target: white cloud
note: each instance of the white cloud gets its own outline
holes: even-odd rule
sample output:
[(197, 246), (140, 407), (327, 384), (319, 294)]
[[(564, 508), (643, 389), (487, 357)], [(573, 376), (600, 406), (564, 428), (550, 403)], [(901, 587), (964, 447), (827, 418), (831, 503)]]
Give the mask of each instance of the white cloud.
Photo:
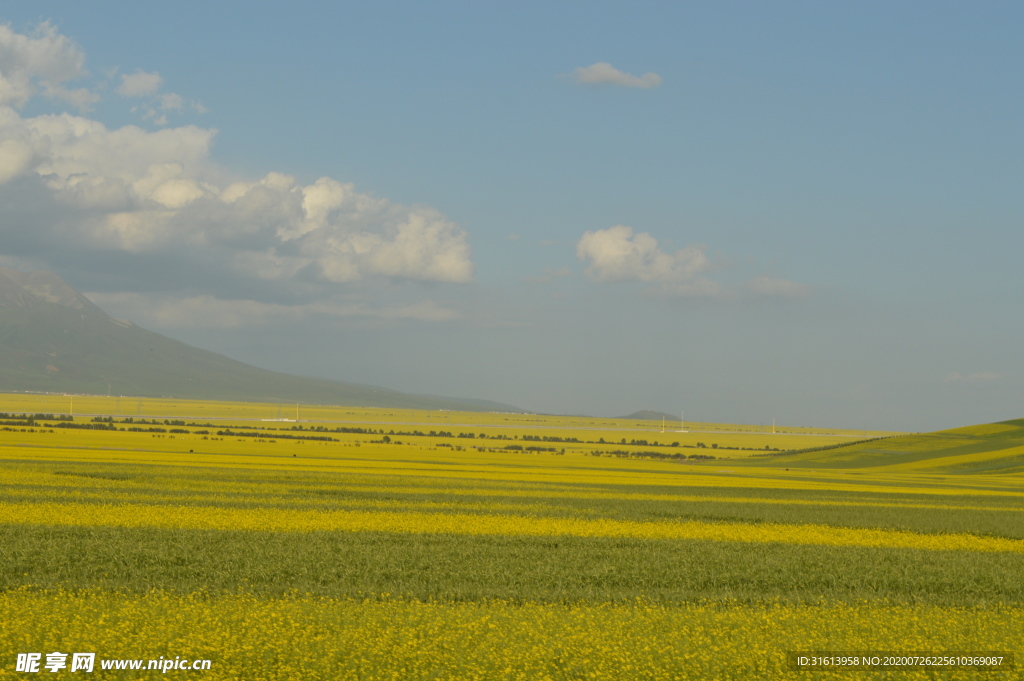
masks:
[[(112, 131), (96, 121), (68, 114), (46, 115), (23, 119), (10, 108), (0, 107), (0, 138), (7, 146), (0, 146), (0, 168), (8, 171), (0, 174), (6, 183), (20, 176), (30, 177), (47, 187), (55, 200), (88, 210), (82, 214), (84, 232), (101, 223), (104, 211), (114, 214), (139, 212), (158, 205), (167, 208), (168, 183), (190, 182), (198, 185), (195, 177), (205, 166), (210, 144), (215, 132), (193, 126), (150, 132), (131, 125)], [(31, 158), (26, 160), (30, 148)]]
[(241, 267), (252, 267), (266, 276), (277, 276), (315, 264), (321, 277), (331, 282), (349, 282), (376, 276), (451, 282), (466, 282), (472, 279), (473, 269), (466, 235), (438, 211), (428, 206), (405, 207), (355, 191), (355, 186), (324, 177), (310, 185), (301, 186), (290, 176), (272, 173), (256, 183), (236, 183), (222, 191), (217, 217), (222, 223), (222, 229), (236, 237), (261, 235), (271, 248), (245, 254), (246, 262), (236, 261)]
[(142, 97), (152, 95), (158, 91), (162, 85), (163, 81), (162, 77), (157, 72), (149, 73), (139, 70), (132, 74), (121, 74), (121, 83), (117, 90), (118, 94), (127, 97)]
[(942, 381), (947, 382), (961, 382), (968, 383), (989, 382), (1001, 379), (1005, 375), (989, 371), (984, 371), (967, 374), (965, 375), (955, 371), (947, 374)]
[(313, 264), (322, 280), (349, 282), (376, 276), (452, 282), (471, 281), (473, 268), (466, 234), (438, 211), (428, 206), (403, 206), (356, 191), (354, 186), (324, 177), (304, 187), (292, 177), (270, 172), (261, 180), (222, 186), (210, 180), (209, 146), (216, 131), (190, 126), (148, 132), (132, 125), (112, 131), (95, 121), (66, 114), (22, 119), (10, 109), (0, 110), (0, 181), (10, 182), (18, 176), (34, 179), (46, 187), (55, 201), (81, 210), (73, 235), (81, 247), (143, 253), (194, 247), (224, 250), (222, 262), (240, 274), (261, 278), (286, 278)]
[(0, 142), (0, 184), (5, 183), (25, 172), (33, 160), (34, 152), (32, 145), (22, 139), (7, 139)]
[(620, 225), (604, 230), (588, 231), (582, 236), (577, 245), (577, 255), (580, 260), (588, 261), (587, 275), (599, 282), (645, 282), (657, 284), (664, 292), (678, 295), (713, 296), (721, 294), (723, 290), (719, 284), (699, 276), (703, 272), (712, 268), (712, 264), (702, 249), (696, 246), (690, 246), (670, 254), (659, 249), (657, 240), (645, 232), (634, 234), (631, 227)]
[(85, 88), (70, 89), (58, 84), (46, 83), (42, 83), (43, 91), (43, 95), (51, 99), (59, 99), (67, 102), (80, 111), (85, 112), (91, 110), (93, 104), (99, 101), (100, 96)]
[[(217, 281), (234, 290), (256, 282), (307, 291), (311, 297), (328, 297), (340, 284), (384, 278), (457, 283), (472, 281), (473, 267), (467, 234), (435, 208), (424, 205), (405, 206), (358, 191), (353, 185), (325, 177), (306, 185), (287, 175), (271, 172), (257, 180), (225, 181), (226, 173), (210, 160), (210, 146), (217, 131), (192, 125), (149, 131), (133, 125), (112, 129), (87, 117), (65, 113), (22, 117), (16, 107), (81, 74), (84, 55), (67, 39), (45, 24), (37, 38), (23, 37), (0, 25), (0, 233), (3, 244), (19, 243), (19, 256), (52, 258), (62, 252), (75, 254), (75, 261), (129, 256), (167, 264), (167, 271), (181, 270), (181, 288), (198, 286), (197, 280)], [(121, 93), (150, 99), (141, 105), (145, 114), (163, 125), (163, 112), (201, 107), (173, 93), (159, 93), (159, 74), (139, 72), (121, 78)], [(387, 313), (422, 318), (447, 314), (429, 309), (410, 308)]]
[[(636, 233), (628, 226), (618, 225), (605, 230), (587, 231), (577, 243), (577, 258), (590, 263), (585, 271), (592, 280), (603, 283), (624, 282), (642, 282), (655, 285), (655, 289), (666, 295), (691, 297), (741, 298), (746, 296), (799, 298), (810, 295), (811, 287), (784, 279), (768, 276), (755, 277), (739, 287), (728, 287), (701, 275), (715, 268), (701, 246), (691, 246), (669, 253), (660, 248), (656, 239), (647, 233)], [(544, 283), (551, 279), (542, 277), (528, 280)]]
[(607, 62), (599, 62), (589, 66), (577, 68), (571, 73), (577, 83), (584, 84), (607, 84), (626, 87), (641, 88), (647, 89), (657, 87), (662, 83), (662, 79), (658, 74), (650, 72), (638, 77), (617, 69)]
[(0, 106), (21, 107), (38, 94), (51, 99), (64, 100), (84, 112), (100, 98), (85, 88), (70, 90), (64, 84), (83, 77), (87, 74), (84, 67), (85, 54), (68, 38), (60, 34), (51, 24), (44, 22), (37, 27), (34, 35), (28, 36), (14, 32), (9, 25), (0, 25)]

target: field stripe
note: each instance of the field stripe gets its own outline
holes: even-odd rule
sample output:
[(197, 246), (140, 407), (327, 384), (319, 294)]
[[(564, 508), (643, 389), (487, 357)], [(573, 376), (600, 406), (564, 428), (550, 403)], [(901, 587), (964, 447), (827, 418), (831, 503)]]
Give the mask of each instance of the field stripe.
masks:
[[(63, 485), (26, 485), (0, 489), (5, 497), (30, 501), (44, 495), (57, 496), (68, 501), (144, 503), (197, 503), (215, 505), (219, 503), (258, 503), (266, 505), (322, 506), (327, 494), (339, 494), (336, 503), (351, 507), (356, 506), (379, 508), (399, 506), (455, 511), (460, 509), (517, 513), (562, 509), (562, 505), (474, 501), (458, 498), (469, 497), (486, 500), (496, 496), (527, 499), (569, 499), (667, 502), (689, 504), (750, 504), (822, 507), (848, 507), (893, 508), (1024, 513), (1024, 507), (871, 501), (778, 498), (592, 491), (579, 491), (570, 489), (540, 490), (462, 488), (448, 488), (443, 491), (456, 499), (441, 502), (417, 500), (415, 495), (433, 495), (441, 491), (436, 487), (338, 485), (298, 488), (293, 485), (264, 485), (257, 491), (251, 487), (226, 484), (201, 494), (170, 494), (144, 489), (118, 490), (112, 485), (96, 486), (95, 491), (75, 489), (81, 482), (75, 480)], [(347, 493), (392, 495), (387, 499), (369, 499), (343, 495)], [(409, 495), (407, 499), (398, 499), (394, 495)], [(323, 495), (309, 498), (310, 492)]]
[(924, 534), (901, 531), (858, 528), (842, 528), (811, 524), (758, 524), (687, 522), (642, 522), (599, 519), (446, 513), (350, 511), (344, 510), (323, 511), (271, 508), (232, 508), (123, 504), (0, 503), (0, 523), (18, 525), (145, 527), (292, 532), (326, 531), (519, 536), (562, 536), (721, 541), (728, 542), (797, 544), (1024, 553), (1024, 540), (977, 536), (968, 534)]

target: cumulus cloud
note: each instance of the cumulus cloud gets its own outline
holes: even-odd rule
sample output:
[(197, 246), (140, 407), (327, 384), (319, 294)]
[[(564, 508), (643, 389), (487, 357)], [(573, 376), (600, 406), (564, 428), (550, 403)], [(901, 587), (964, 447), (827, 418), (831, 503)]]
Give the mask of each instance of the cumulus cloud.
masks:
[(85, 111), (100, 98), (86, 88), (68, 89), (67, 83), (84, 77), (86, 73), (84, 66), (85, 56), (81, 49), (49, 23), (45, 22), (38, 26), (34, 34), (30, 36), (14, 32), (9, 25), (0, 25), (0, 106), (20, 108), (37, 95), (68, 102), (79, 110)]
[(180, 251), (191, 247), (223, 252), (220, 263), (243, 275), (266, 279), (288, 278), (313, 267), (316, 276), (330, 282), (351, 282), (375, 276), (453, 282), (469, 282), (473, 271), (466, 234), (437, 210), (428, 206), (404, 206), (357, 191), (353, 185), (325, 177), (305, 186), (289, 176), (273, 172), (258, 180), (221, 185), (208, 179), (208, 152), (215, 131), (191, 126), (149, 132), (131, 125), (111, 131), (96, 121), (65, 114), (22, 119), (10, 108), (0, 111), (0, 179), (8, 183), (20, 176), (46, 187), (54, 202), (79, 209), (79, 216), (69, 237), (81, 248), (121, 250), (133, 253)]
[(690, 246), (670, 254), (661, 250), (656, 239), (647, 233), (634, 233), (631, 227), (619, 225), (604, 230), (588, 231), (582, 236), (577, 245), (577, 257), (590, 263), (585, 273), (594, 280), (600, 282), (644, 282), (656, 284), (665, 292), (679, 295), (712, 296), (722, 293), (722, 286), (698, 275), (712, 268), (712, 263), (700, 247)]
[(771, 297), (782, 298), (800, 298), (810, 295), (811, 288), (803, 284), (771, 276), (754, 277), (742, 285), (728, 287), (702, 275), (716, 268), (701, 246), (691, 246), (669, 253), (660, 248), (656, 239), (647, 233), (635, 233), (631, 227), (619, 225), (607, 229), (586, 232), (577, 243), (577, 258), (589, 263), (585, 273), (594, 281), (602, 283), (625, 282), (639, 282), (652, 284), (655, 290), (670, 296), (727, 298)]
[[(428, 205), (403, 205), (356, 190), (355, 186), (325, 176), (307, 184), (285, 174), (269, 172), (261, 178), (229, 181), (209, 157), (216, 131), (191, 125), (148, 131), (133, 124), (112, 130), (94, 119), (65, 112), (23, 118), (16, 107), (83, 73), (81, 50), (46, 24), (38, 37), (26, 38), (0, 25), (0, 229), (7, 256), (56, 258), (62, 253), (74, 254), (75, 262), (110, 260), (160, 263), (166, 273), (181, 272), (178, 286), (185, 290), (203, 280), (216, 280), (236, 292), (257, 283), (316, 293), (322, 298), (341, 284), (393, 280), (464, 283), (472, 280), (473, 268), (467, 234), (438, 210)], [(120, 94), (146, 98), (154, 115), (191, 106), (182, 96), (162, 92), (159, 74), (140, 71), (121, 77)], [(448, 314), (428, 307), (391, 310), (387, 314), (427, 319)], [(336, 314), (371, 314), (348, 308), (332, 308)]]
[(605, 84), (626, 87), (650, 89), (659, 86), (662, 82), (662, 78), (658, 74), (651, 72), (646, 73), (641, 76), (636, 76), (617, 69), (607, 62), (598, 62), (586, 67), (576, 68), (572, 73), (574, 80), (581, 84)]
[(963, 374), (954, 371), (947, 374), (943, 380), (944, 382), (963, 383), (970, 383), (991, 382), (1003, 378), (1005, 375), (989, 371), (984, 371), (967, 374)]
[(20, 139), (7, 139), (0, 142), (0, 184), (5, 183), (23, 173), (32, 161), (34, 156), (33, 146)]

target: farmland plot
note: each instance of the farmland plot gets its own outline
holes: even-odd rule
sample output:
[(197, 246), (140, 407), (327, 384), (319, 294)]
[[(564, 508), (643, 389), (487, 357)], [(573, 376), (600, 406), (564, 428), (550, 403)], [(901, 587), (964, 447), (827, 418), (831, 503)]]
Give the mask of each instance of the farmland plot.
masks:
[[(775, 434), (739, 428), (663, 434), (650, 424), (517, 417), (448, 414), (450, 426), (427, 414), (319, 411), (317, 421), (261, 421), (241, 408), (225, 419), (226, 405), (198, 402), (166, 414), (24, 421), (0, 430), (0, 649), (5, 655), (0, 678), (15, 678), (18, 653), (94, 652), (97, 660), (210, 660), (208, 671), (168, 671), (210, 679), (359, 679), (794, 678), (787, 652), (1005, 652), (1024, 650), (1024, 479), (1016, 472), (949, 473), (922, 455), (919, 443), (897, 466), (836, 450), (777, 457), (809, 440), (827, 447), (864, 434)], [(893, 667), (884, 673), (906, 678), (1022, 678), (1007, 665), (998, 670)], [(106, 678), (145, 678), (156, 671), (100, 670)], [(847, 679), (851, 672), (813, 672)], [(841, 467), (827, 457), (846, 456)]]

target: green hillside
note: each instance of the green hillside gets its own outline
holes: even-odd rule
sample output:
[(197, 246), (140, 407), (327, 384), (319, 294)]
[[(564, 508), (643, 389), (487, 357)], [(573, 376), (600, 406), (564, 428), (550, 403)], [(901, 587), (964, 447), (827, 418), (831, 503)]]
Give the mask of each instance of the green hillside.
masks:
[(871, 469), (877, 471), (905, 471), (954, 474), (1024, 472), (1024, 418), (996, 423), (972, 426), (928, 433), (892, 437), (821, 450), (793, 453), (761, 460), (761, 464), (784, 466), (790, 468), (822, 468)]
[(262, 369), (185, 344), (109, 316), (50, 272), (27, 273), (0, 268), (0, 390), (176, 397), (180, 398), (309, 403), (402, 408), (521, 411), (508, 405), (480, 400), (413, 395), (375, 387), (286, 374)]

